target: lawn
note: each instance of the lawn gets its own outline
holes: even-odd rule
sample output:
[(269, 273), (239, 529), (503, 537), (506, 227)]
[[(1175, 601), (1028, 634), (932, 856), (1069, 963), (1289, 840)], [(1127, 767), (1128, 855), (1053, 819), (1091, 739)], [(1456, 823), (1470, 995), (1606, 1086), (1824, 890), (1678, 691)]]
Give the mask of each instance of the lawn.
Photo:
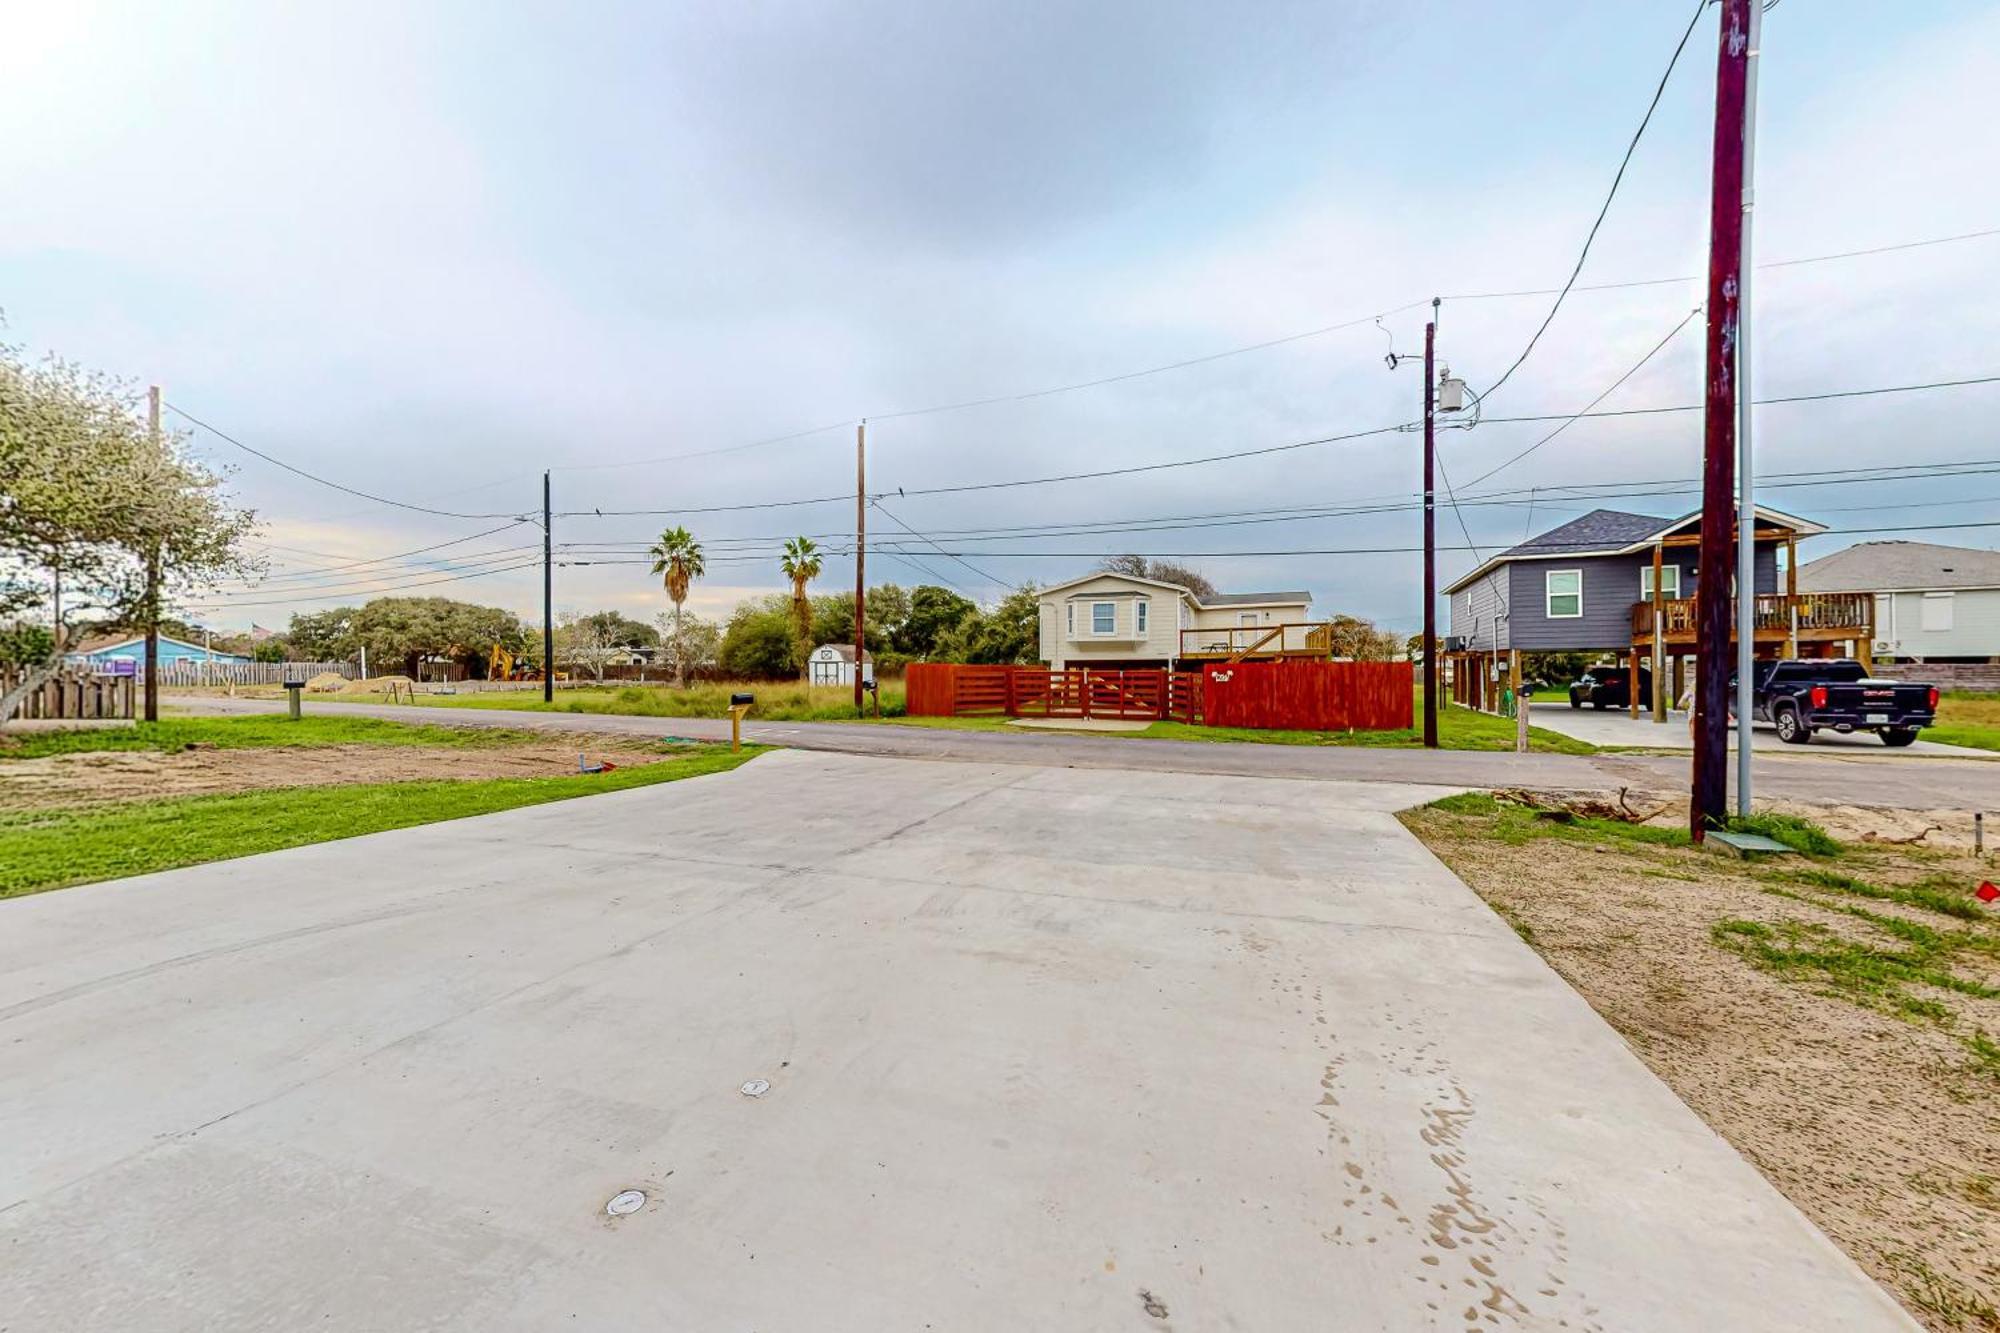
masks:
[(240, 794), (136, 802), (87, 809), (0, 812), (0, 898), (338, 839), (728, 771), (763, 751), (747, 745), (739, 754), (722, 747), (698, 749), (653, 763), (599, 774), (459, 781), (416, 781), (278, 789)]
[[(669, 685), (614, 685), (558, 689), (553, 703), (544, 702), (538, 690), (472, 692), (449, 695), (419, 694), (414, 698), (418, 706), (668, 717), (727, 718), (731, 694), (741, 691), (756, 695), (750, 718), (777, 721), (855, 720), (851, 686), (809, 686), (794, 682), (702, 682), (680, 690)], [(883, 680), (879, 691), (883, 716), (900, 716), (904, 709), (904, 686), (901, 680)], [(388, 695), (373, 693), (342, 693), (308, 696), (308, 706), (322, 702), (383, 704), (391, 701)]]
[(1922, 731), (1922, 739), (1940, 743), (2000, 752), (2000, 695), (1984, 693), (1950, 692), (1941, 696), (1937, 724)]
[(509, 745), (540, 739), (523, 731), (404, 724), (373, 719), (309, 713), (295, 722), (280, 714), (217, 718), (172, 718), (127, 727), (35, 732), (0, 737), (0, 764), (11, 759), (36, 759), (57, 755), (114, 751), (153, 751), (169, 753), (194, 748), (233, 749), (351, 744), (464, 748)]

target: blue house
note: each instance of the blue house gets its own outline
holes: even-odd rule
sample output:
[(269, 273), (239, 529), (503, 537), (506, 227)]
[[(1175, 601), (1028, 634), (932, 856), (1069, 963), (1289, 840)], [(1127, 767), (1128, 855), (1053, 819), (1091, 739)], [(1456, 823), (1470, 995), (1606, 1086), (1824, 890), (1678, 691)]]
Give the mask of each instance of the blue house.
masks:
[[(66, 662), (88, 666), (103, 674), (132, 674), (143, 660), (145, 651), (144, 636), (123, 635), (83, 641), (64, 657)], [(185, 662), (234, 664), (247, 663), (253, 659), (245, 655), (212, 649), (162, 634), (158, 639), (158, 659), (163, 667)]]

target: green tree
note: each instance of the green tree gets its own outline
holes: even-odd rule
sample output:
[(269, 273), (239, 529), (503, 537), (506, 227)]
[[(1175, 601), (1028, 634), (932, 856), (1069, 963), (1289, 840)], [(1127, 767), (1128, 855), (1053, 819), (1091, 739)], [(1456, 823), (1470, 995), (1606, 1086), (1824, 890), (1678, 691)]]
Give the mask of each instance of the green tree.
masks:
[[(868, 590), (866, 596), (867, 621), (866, 646), (871, 653), (886, 651), (893, 646), (894, 634), (907, 615), (908, 597), (899, 586), (886, 584)], [(811, 597), (812, 639), (814, 645), (833, 643), (851, 644), (853, 640), (853, 594), (842, 592)]]
[(300, 660), (326, 662), (340, 661), (353, 656), (359, 646), (352, 626), (358, 613), (355, 607), (340, 607), (320, 612), (293, 613), (285, 637)]
[(736, 606), (724, 630), (718, 655), (720, 666), (729, 677), (744, 679), (775, 679), (790, 675), (795, 668), (796, 624), (790, 600), (781, 593), (744, 601)]
[(1028, 664), (1039, 660), (1039, 593), (1030, 583), (1009, 594), (993, 610), (968, 615), (940, 639), (935, 656), (942, 660), (981, 664)]
[(810, 538), (801, 535), (786, 542), (780, 568), (792, 584), (792, 607), (797, 647), (796, 661), (801, 681), (809, 680), (809, 658), (814, 646), (812, 642), (812, 612), (807, 590), (808, 583), (821, 572), (822, 562), (819, 550)]
[(677, 681), (684, 681), (686, 670), (704, 670), (716, 666), (720, 658), (722, 643), (722, 627), (716, 623), (693, 616), (681, 617), (677, 610), (675, 614), (661, 613), (656, 619), (663, 641), (674, 658)]
[(364, 646), (380, 665), (401, 661), (407, 674), (415, 678), (425, 657), (448, 657), (472, 670), (485, 661), (494, 643), (513, 652), (521, 650), (527, 640), (524, 628), (515, 613), (501, 608), (480, 606), (439, 597), (388, 597), (372, 600), (354, 613), (350, 629), (357, 646)]
[(909, 593), (909, 610), (896, 636), (895, 649), (914, 657), (927, 658), (935, 655), (940, 639), (978, 609), (975, 603), (951, 590), (933, 585), (920, 585)]
[(652, 573), (663, 577), (663, 584), (674, 608), (675, 629), (672, 637), (676, 686), (685, 687), (684, 652), (681, 642), (682, 607), (693, 580), (706, 574), (703, 548), (683, 526), (677, 526), (664, 531), (649, 553), (653, 560)]

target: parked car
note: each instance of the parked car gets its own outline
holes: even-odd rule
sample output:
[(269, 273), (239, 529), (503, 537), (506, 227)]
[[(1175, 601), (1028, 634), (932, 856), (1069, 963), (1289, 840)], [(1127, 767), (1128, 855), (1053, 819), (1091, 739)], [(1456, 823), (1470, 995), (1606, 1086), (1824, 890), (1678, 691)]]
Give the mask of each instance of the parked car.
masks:
[(1864, 730), (1876, 732), (1886, 746), (1901, 747), (1913, 743), (1922, 727), (1934, 724), (1939, 692), (1935, 685), (1871, 678), (1862, 663), (1854, 659), (1788, 660), (1758, 664), (1753, 683), (1753, 719), (1770, 721), (1782, 742), (1805, 745), (1816, 730), (1827, 729), (1842, 733)]
[[(1629, 706), (1632, 700), (1630, 692), (1632, 672), (1624, 668), (1604, 666), (1592, 668), (1569, 687), (1570, 707), (1579, 709), (1588, 704), (1599, 709)], [(1641, 704), (1650, 700), (1651, 682), (1650, 670), (1642, 666), (1638, 673)]]

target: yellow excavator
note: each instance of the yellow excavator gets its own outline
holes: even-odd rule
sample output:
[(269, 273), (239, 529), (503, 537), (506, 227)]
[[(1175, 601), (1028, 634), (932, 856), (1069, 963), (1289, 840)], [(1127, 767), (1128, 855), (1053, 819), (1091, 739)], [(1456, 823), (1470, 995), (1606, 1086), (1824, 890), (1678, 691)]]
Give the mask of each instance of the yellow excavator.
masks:
[[(538, 665), (523, 657), (511, 652), (496, 642), (490, 646), (487, 679), (492, 680), (528, 681), (541, 679), (541, 671)], [(555, 678), (559, 681), (568, 680), (568, 673), (558, 672)]]

